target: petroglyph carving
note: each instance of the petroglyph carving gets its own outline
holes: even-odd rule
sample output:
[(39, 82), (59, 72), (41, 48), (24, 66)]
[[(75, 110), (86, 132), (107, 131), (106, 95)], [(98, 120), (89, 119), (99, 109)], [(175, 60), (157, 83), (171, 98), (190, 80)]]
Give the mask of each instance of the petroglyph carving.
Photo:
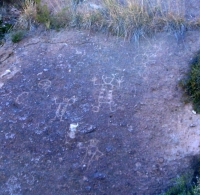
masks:
[(88, 169), (92, 162), (97, 161), (104, 155), (99, 149), (98, 146), (99, 140), (95, 139), (92, 139), (87, 142), (88, 144), (87, 146), (83, 146), (83, 143), (78, 143), (78, 147), (85, 150), (85, 154), (81, 163), (84, 167), (88, 167), (86, 168)]
[(103, 83), (102, 84), (98, 84), (96, 83), (97, 79), (95, 76), (92, 80), (92, 81), (94, 85), (98, 85), (101, 86), (98, 98), (98, 104), (97, 106), (93, 106), (92, 110), (94, 111), (92, 112), (99, 112), (100, 108), (102, 104), (108, 104), (109, 106), (110, 111), (112, 112), (116, 111), (116, 106), (113, 100), (113, 93), (115, 85), (114, 84), (114, 80), (118, 83), (119, 88), (120, 87), (122, 82), (124, 82), (123, 79), (123, 77), (116, 79), (115, 79), (116, 75), (114, 74), (112, 74), (112, 77), (108, 77), (103, 75), (102, 78)]
[(22, 93), (18, 95), (15, 101), (15, 102), (19, 104), (23, 104), (25, 99), (26, 99), (29, 94), (29, 92), (22, 92)]
[(16, 136), (14, 135), (16, 134), (9, 132), (5, 134), (5, 138), (8, 139), (12, 139)]
[(132, 125), (127, 125), (128, 129), (129, 132), (133, 132), (133, 130), (134, 130)]
[(33, 172), (29, 173), (26, 173), (23, 177), (27, 184), (32, 185), (34, 185), (35, 179), (34, 175), (33, 177)]
[(38, 84), (38, 88), (39, 87), (45, 90), (46, 92), (47, 90), (47, 89), (51, 87), (51, 81), (47, 79), (45, 79), (41, 80)]
[(10, 194), (22, 194), (20, 193), (21, 189), (21, 185), (18, 178), (14, 176), (11, 176), (6, 183), (6, 187), (5, 191), (9, 193)]
[(117, 82), (120, 88), (122, 82), (124, 82), (123, 77), (116, 79)]
[(134, 62), (136, 63), (140, 63), (141, 64), (146, 68), (148, 64), (155, 63), (155, 60), (152, 53), (142, 53), (144, 54), (139, 54), (134, 57)]
[(36, 128), (35, 129), (35, 133), (39, 135), (46, 131), (47, 127), (46, 125), (45, 127), (45, 123), (41, 122), (43, 123), (38, 123)]
[(114, 121), (112, 121), (109, 117), (108, 122), (108, 127), (113, 126), (118, 126), (118, 124)]
[(57, 97), (54, 98), (55, 104), (59, 106), (57, 107), (54, 119), (51, 120), (53, 121), (57, 119), (55, 118), (59, 118), (61, 122), (62, 120), (63, 122), (63, 117), (67, 109), (67, 107), (73, 104), (77, 101), (77, 98), (74, 96), (70, 98), (63, 98), (63, 101), (59, 103), (57, 101)]

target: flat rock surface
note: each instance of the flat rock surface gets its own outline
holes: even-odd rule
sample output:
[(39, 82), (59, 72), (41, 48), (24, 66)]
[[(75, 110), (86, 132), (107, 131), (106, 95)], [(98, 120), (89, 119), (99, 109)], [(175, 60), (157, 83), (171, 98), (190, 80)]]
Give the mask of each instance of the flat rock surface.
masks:
[(88, 36), (88, 32), (63, 30), (59, 32), (50, 31), (30, 36), (14, 46), (8, 43), (2, 47), (0, 81), (1, 85), (0, 92), (0, 195), (92, 195), (113, 194), (154, 195), (159, 194), (171, 184), (171, 179), (182, 173), (190, 170), (192, 157), (199, 153), (200, 123), (199, 116), (192, 112), (192, 105), (186, 105), (181, 101), (182, 91), (177, 84), (187, 71), (189, 62), (200, 46), (199, 32), (187, 32), (183, 42), (178, 44), (175, 38), (167, 34), (158, 34), (154, 37), (141, 40), (140, 44), (129, 43), (120, 38), (106, 36), (101, 34), (97, 34)]

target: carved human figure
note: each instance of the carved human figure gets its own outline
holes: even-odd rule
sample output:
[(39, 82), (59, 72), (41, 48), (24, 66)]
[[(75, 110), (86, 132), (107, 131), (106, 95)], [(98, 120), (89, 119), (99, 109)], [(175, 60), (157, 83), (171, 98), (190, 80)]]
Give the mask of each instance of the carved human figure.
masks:
[(38, 84), (38, 86), (46, 91), (47, 91), (47, 89), (51, 87), (51, 81), (48, 79), (45, 79), (41, 80)]
[[(102, 78), (103, 83), (101, 84), (96, 84), (96, 78), (93, 78), (92, 82), (93, 80), (94, 85), (99, 85), (101, 86), (98, 98), (98, 105), (95, 106), (94, 105), (92, 110), (95, 112), (99, 112), (102, 103), (103, 104), (108, 104), (109, 106), (110, 111), (112, 112), (116, 111), (116, 106), (113, 100), (113, 96), (114, 86), (113, 81), (114, 83), (115, 76), (116, 75), (112, 74), (112, 77), (108, 77), (103, 75)], [(119, 86), (120, 88), (120, 86), (123, 81), (122, 77), (121, 79), (116, 79), (117, 82)]]
[(59, 118), (61, 122), (62, 120), (63, 122), (63, 117), (67, 109), (67, 107), (75, 103), (77, 100), (75, 96), (74, 96), (70, 98), (63, 98), (63, 101), (59, 103), (57, 103), (57, 98), (54, 98), (55, 104), (59, 105), (58, 106), (56, 110), (55, 117), (51, 120), (53, 121), (57, 119), (55, 118)]
[(81, 163), (83, 166), (87, 166), (87, 170), (93, 161), (98, 161), (98, 159), (104, 155), (99, 149), (98, 146), (99, 140), (95, 139), (91, 139), (90, 141), (89, 139), (89, 143), (87, 147), (81, 145), (83, 144), (79, 144), (79, 148), (82, 149), (86, 149), (85, 154)]

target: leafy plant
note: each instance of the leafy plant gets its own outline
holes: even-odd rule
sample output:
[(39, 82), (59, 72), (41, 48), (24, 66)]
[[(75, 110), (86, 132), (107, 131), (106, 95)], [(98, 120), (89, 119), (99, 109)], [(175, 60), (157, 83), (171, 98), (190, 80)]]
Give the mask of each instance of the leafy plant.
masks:
[(192, 102), (194, 110), (198, 113), (200, 113), (200, 51), (198, 51), (191, 64), (190, 65), (190, 69), (186, 77), (187, 78), (182, 79), (180, 83), (180, 84), (184, 90), (184, 92), (187, 98), (187, 100)]
[(42, 5), (41, 4), (37, 4), (37, 9), (36, 20), (41, 23), (45, 24), (46, 28), (50, 28), (51, 18), (50, 12), (46, 4)]
[(188, 186), (186, 181), (187, 179), (186, 177), (183, 176), (179, 177), (175, 180), (175, 182), (174, 186), (173, 186), (167, 190), (168, 191), (161, 195), (193, 195), (193, 193), (191, 191), (191, 186)]
[(0, 39), (4, 37), (5, 32), (6, 33), (11, 29), (12, 25), (12, 24), (7, 23), (3, 23), (3, 22), (4, 21), (0, 20)]
[(58, 30), (61, 28), (62, 28), (69, 24), (72, 18), (71, 19), (72, 15), (70, 9), (70, 7), (68, 6), (63, 8), (60, 11), (53, 15), (51, 15), (50, 20), (51, 28)]
[(198, 185), (194, 186), (193, 191), (194, 195), (199, 195), (200, 193), (200, 179), (198, 177), (197, 179), (197, 184)]
[(4, 41), (3, 40), (4, 37), (6, 33), (10, 30), (11, 30), (12, 26), (12, 24), (7, 23), (3, 23), (3, 20), (0, 20), (0, 45), (2, 45)]
[[(60, 3), (59, 1), (54, 1), (56, 5), (50, 12), (47, 5), (41, 3), (41, 0), (20, 0), (24, 2), (23, 11), (16, 25), (14, 25), (20, 27), (15, 29), (31, 29), (32, 25), (36, 22), (44, 24), (48, 30), (50, 28), (58, 29), (66, 26), (74, 28), (82, 28), (90, 30), (107, 32), (113, 35), (124, 37), (125, 39), (132, 40), (138, 43), (141, 37), (145, 37), (153, 34), (153, 33), (166, 31), (174, 35), (177, 41), (182, 40), (187, 29), (198, 28), (200, 27), (200, 21), (198, 18), (191, 22), (187, 21), (181, 13), (179, 6), (171, 6), (163, 7), (160, 0), (157, 0), (155, 4), (150, 3), (149, 0), (124, 0), (123, 4), (118, 0), (102, 0), (101, 6), (97, 6), (91, 7), (91, 5), (86, 3), (82, 0), (65, 0), (65, 5)], [(175, 8), (177, 12), (174, 11), (171, 7)], [(178, 0), (174, 1), (178, 3)]]
[(172, 180), (174, 184), (164, 193), (160, 194), (161, 195), (200, 195), (200, 160), (199, 156), (195, 156), (193, 159), (192, 164), (192, 170), (189, 172)]
[(32, 24), (36, 21), (35, 20), (37, 12), (36, 7), (36, 3), (32, 0), (25, 0), (22, 7), (23, 11), (21, 15), (19, 17), (17, 21), (14, 26), (14, 29), (21, 29), (26, 30), (31, 29)]
[(23, 31), (19, 30), (15, 32), (13, 32), (12, 36), (11, 34), (11, 39), (13, 43), (17, 43), (17, 42), (21, 41), (24, 35)]

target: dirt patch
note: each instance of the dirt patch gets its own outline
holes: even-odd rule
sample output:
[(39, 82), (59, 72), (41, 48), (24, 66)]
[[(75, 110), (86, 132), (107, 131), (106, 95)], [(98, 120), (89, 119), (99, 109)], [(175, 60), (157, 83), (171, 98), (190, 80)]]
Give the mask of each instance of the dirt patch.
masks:
[(184, 172), (190, 170), (192, 156), (199, 154), (199, 115), (193, 114), (191, 106), (185, 106), (181, 101), (182, 92), (178, 86), (179, 81), (187, 70), (189, 62), (200, 46), (199, 32), (188, 32), (185, 37), (184, 43), (177, 44), (175, 38), (167, 34), (157, 34), (154, 38), (142, 40), (139, 46), (126, 42), (122, 39), (108, 38), (100, 34), (89, 36), (87, 32), (69, 31), (58, 32), (49, 31), (25, 39), (14, 47), (11, 55), (0, 63), (4, 68), (1, 75), (13, 65), (19, 71), (1, 82), (5, 84), (0, 88), (0, 117), (1, 165), (0, 190), (1, 194), (50, 194), (54, 195), (67, 194), (128, 194), (158, 194), (171, 183), (171, 179)]

